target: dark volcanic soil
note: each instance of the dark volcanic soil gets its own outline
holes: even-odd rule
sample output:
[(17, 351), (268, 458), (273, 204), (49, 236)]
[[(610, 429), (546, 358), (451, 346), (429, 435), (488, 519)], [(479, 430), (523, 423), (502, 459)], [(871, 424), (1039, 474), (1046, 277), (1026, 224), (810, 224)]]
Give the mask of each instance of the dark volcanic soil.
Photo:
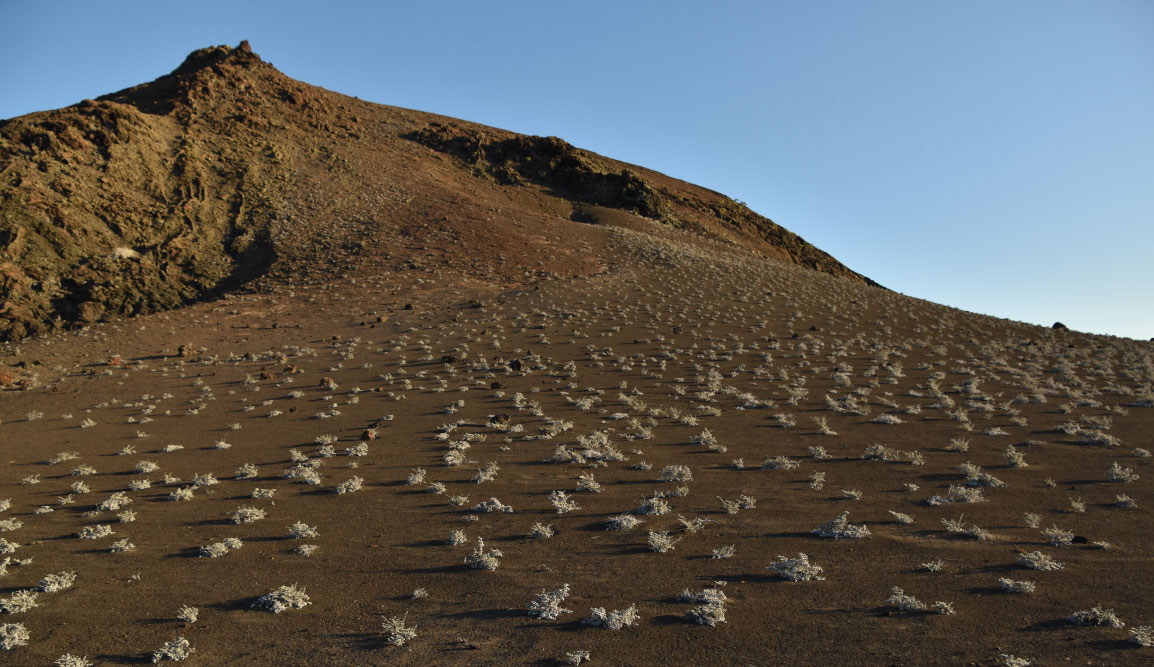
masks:
[[(577, 230), (606, 266), (599, 274), (503, 289), (448, 280), (431, 269), (361, 274), (342, 283), (271, 295), (252, 294), (27, 343), (17, 356), (36, 372), (36, 389), (4, 394), (0, 432), (8, 455), (0, 490), (12, 506), (0, 516), (20, 524), (3, 534), (26, 565), (9, 565), (2, 595), (35, 587), (47, 573), (76, 572), (72, 588), (38, 596), (39, 607), (1, 619), (25, 624), (32, 641), (8, 654), (18, 664), (47, 664), (67, 651), (108, 665), (149, 662), (154, 650), (181, 635), (196, 649), (191, 664), (410, 665), (562, 664), (568, 652), (588, 650), (594, 664), (997, 664), (1002, 653), (1049, 664), (1142, 664), (1152, 650), (1127, 642), (1129, 628), (1151, 624), (1150, 514), (1151, 348), (1148, 344), (1049, 330), (968, 314), (705, 243), (661, 240), (659, 224), (638, 219), (632, 228), (558, 221), (538, 245), (553, 248), (550, 234)], [(723, 583), (725, 622), (712, 627), (687, 620), (682, 590), (697, 591)], [(258, 597), (290, 583), (306, 589), (310, 605), (278, 614), (249, 608)], [(525, 607), (538, 593), (567, 585), (571, 592), (557, 621), (532, 619)], [(604, 529), (610, 517), (633, 512), (657, 493), (670, 509), (625, 532)], [(625, 609), (633, 604), (640, 620), (618, 632), (582, 624), (592, 608)], [(788, 582), (765, 567), (803, 552), (825, 579)], [(1127, 628), (1074, 626), (1066, 617), (1098, 605), (1114, 610)], [(841, 514), (870, 531), (863, 539), (828, 539), (810, 532)], [(953, 615), (899, 610), (886, 602), (895, 586), (926, 604), (952, 602)], [(417, 637), (397, 648), (381, 634), (381, 616), (403, 616)], [(466, 566), (478, 538), (503, 554), (494, 572)], [(981, 489), (983, 502), (926, 504), (952, 487)], [(1054, 572), (1025, 569), (1018, 559), (1038, 550), (1064, 565)], [(970, 462), (1005, 485), (968, 487), (961, 465)], [(284, 478), (296, 457), (317, 468), (319, 484)], [(198, 557), (200, 548), (235, 537), (244, 545), (218, 558)], [(243, 505), (268, 512), (261, 521), (235, 525), (229, 517)], [(647, 544), (650, 531), (671, 533), (674, 550), (656, 554)], [(189, 502), (169, 498), (209, 472), (220, 482), (195, 489)], [(947, 532), (943, 519), (986, 530), (989, 540)], [(1033, 594), (1003, 593), (1002, 578), (1037, 583)], [(567, 492), (578, 508), (559, 514), (549, 499), (553, 491)], [(116, 491), (133, 501), (116, 512), (97, 508)], [(1139, 476), (1135, 482), (1107, 481), (1113, 462)], [(1043, 528), (1070, 530), (1071, 544), (1053, 547)], [(661, 481), (666, 466), (688, 466), (692, 479)], [(286, 537), (295, 521), (317, 528), (315, 539)], [(744, 495), (756, 505), (729, 515), (721, 504)], [(514, 511), (489, 513), (473, 508), (493, 497)], [(871, 445), (883, 445), (895, 461), (862, 458)], [(110, 525), (108, 537), (79, 539), (82, 528)], [(182, 604), (200, 609), (194, 624), (175, 618)], [(592, 475), (601, 492), (577, 491), (580, 476)], [(537, 522), (557, 531), (547, 540), (528, 536)], [(354, 475), (364, 482), (354, 494), (334, 491)], [(1008, 466), (1009, 446), (1023, 454), (1027, 467)], [(472, 479), (491, 463), (498, 469), (491, 482)], [(259, 468), (254, 478), (235, 479), (246, 462)], [(468, 543), (449, 546), (452, 530), (464, 530)], [(293, 552), (302, 542), (319, 547), (309, 558)], [(1138, 501), (1136, 510), (1116, 506), (1122, 494)], [(153, 472), (133, 472), (141, 460), (158, 464)], [(256, 488), (276, 490), (273, 498), (252, 499)], [(732, 558), (714, 558), (714, 550), (733, 545)], [(556, 463), (559, 449), (583, 455)], [(136, 547), (112, 554), (117, 539)], [(706, 522), (693, 533), (680, 520)], [(837, 435), (818, 433), (818, 417)], [(447, 466), (452, 449), (466, 460)], [(365, 457), (345, 453), (365, 443)]]

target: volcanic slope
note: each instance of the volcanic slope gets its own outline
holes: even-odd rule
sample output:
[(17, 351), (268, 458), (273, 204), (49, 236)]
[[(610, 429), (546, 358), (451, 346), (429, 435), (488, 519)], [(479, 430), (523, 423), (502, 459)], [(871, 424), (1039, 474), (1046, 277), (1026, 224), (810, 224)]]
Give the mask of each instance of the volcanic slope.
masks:
[(674, 229), (719, 239), (816, 270), (866, 281), (825, 253), (726, 196), (585, 151), (552, 137), (531, 137), (424, 113), (374, 104), (295, 81), (279, 72), (243, 43), (235, 48), (220, 46), (193, 52), (178, 69), (152, 82), (69, 107), (0, 121), (0, 340), (18, 340), (37, 333), (182, 306), (246, 286), (267, 290), (339, 279), (369, 265), (403, 269), (428, 265), (456, 274), (505, 284), (543, 275), (586, 275), (600, 269), (594, 253), (567, 257), (504, 252), (570, 220), (594, 224), (631, 212)]
[(2, 435), (8, 463), (2, 470), (5, 632), (29, 638), (6, 655), (15, 664), (47, 664), (67, 653), (103, 664), (133, 664), (192, 648), (194, 664), (423, 665), (574, 664), (586, 651), (595, 664), (919, 664), (1132, 663), (1147, 658), (1151, 608), (1150, 501), (1154, 363), (1149, 344), (1040, 328), (969, 314), (696, 239), (669, 241), (656, 221), (639, 221), (635, 228), (597, 226), (609, 266), (601, 274), (510, 289), (476, 288), (425, 270), (375, 277), (287, 294), (247, 295), (28, 342), (22, 358), (37, 361), (38, 387), (4, 395)]

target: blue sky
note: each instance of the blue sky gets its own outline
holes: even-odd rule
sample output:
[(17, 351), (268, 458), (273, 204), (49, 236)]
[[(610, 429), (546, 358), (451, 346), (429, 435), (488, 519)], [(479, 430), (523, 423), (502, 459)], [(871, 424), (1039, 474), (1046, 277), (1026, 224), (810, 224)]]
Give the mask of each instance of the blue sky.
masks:
[(527, 133), (560, 136), (573, 144), (721, 191), (744, 202), (892, 290), (969, 310), (1047, 325), (1059, 320), (1076, 329), (1145, 339), (1154, 337), (1154, 2), (1045, 0), (737, 2), (437, 2), (68, 2), (0, 2), (0, 23), (9, 27), (0, 43), (0, 118), (66, 105), (155, 78), (173, 69), (193, 49), (249, 39), (255, 51), (293, 78), (380, 103), (431, 111)]

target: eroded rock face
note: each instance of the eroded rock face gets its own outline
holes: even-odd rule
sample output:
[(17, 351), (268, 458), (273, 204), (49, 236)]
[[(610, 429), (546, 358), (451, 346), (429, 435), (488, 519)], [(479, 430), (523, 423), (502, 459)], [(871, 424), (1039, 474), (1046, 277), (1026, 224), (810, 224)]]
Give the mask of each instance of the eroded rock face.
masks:
[(504, 185), (522, 185), (529, 183), (560, 189), (572, 201), (632, 211), (645, 217), (661, 220), (671, 215), (667, 199), (636, 173), (627, 169), (612, 173), (604, 164), (598, 164), (592, 155), (578, 149), (559, 138), (490, 133), (452, 123), (434, 122), (409, 136), (414, 140), (435, 150), (453, 155), (473, 170), (474, 174)]
[[(230, 75), (182, 65), (183, 73), (174, 73), (136, 91), (126, 91), (98, 101), (87, 100), (62, 110), (28, 115), (0, 123), (0, 245), (0, 340), (17, 339), (64, 325), (92, 322), (109, 315), (133, 315), (176, 307), (236, 285), (260, 273), (271, 258), (266, 229), (276, 207), (273, 184), (281, 168), (265, 154), (248, 148), (256, 133), (252, 128), (238, 128), (224, 135), (219, 132), (223, 107), (210, 114), (188, 113), (188, 108), (211, 103), (237, 111), (247, 106), (241, 95), (222, 102), (210, 91)], [(245, 68), (256, 57), (228, 58), (229, 52), (204, 61), (216, 68)], [(171, 95), (162, 106), (158, 88)]]

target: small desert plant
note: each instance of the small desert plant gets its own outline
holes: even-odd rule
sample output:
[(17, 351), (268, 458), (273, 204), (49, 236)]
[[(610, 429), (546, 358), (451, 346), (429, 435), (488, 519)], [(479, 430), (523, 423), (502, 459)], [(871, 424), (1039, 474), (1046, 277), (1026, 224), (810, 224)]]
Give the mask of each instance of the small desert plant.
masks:
[(643, 522), (630, 514), (622, 514), (611, 517), (606, 521), (606, 529), (618, 531), (631, 529)]
[(182, 488), (175, 489), (168, 495), (169, 499), (173, 501), (191, 501), (194, 496), (193, 489), (190, 487), (180, 487)]
[(479, 469), (471, 480), (473, 482), (477, 484), (494, 480), (500, 469), (499, 465), (495, 462), (489, 462), (483, 469)]
[(682, 590), (677, 596), (677, 600), (681, 602), (696, 602), (710, 604), (723, 604), (727, 601), (727, 597), (722, 588), (726, 582), (722, 581), (717, 581), (713, 587), (705, 588), (699, 592), (694, 592), (687, 588)]
[(550, 501), (556, 510), (558, 514), (567, 513), (581, 508), (563, 491), (557, 490), (551, 492), (550, 497)]
[(78, 452), (70, 451), (60, 452), (54, 457), (46, 462), (49, 465), (56, 465), (60, 463), (79, 458), (80, 454)]
[(98, 525), (84, 526), (77, 535), (78, 538), (85, 539), (99, 539), (110, 535), (114, 532), (109, 525)]
[(999, 578), (999, 584), (1002, 590), (1009, 593), (1031, 593), (1035, 591), (1036, 587), (1036, 582), (1025, 580), (1012, 580), (1008, 578)]
[(416, 630), (418, 626), (415, 625), (410, 627), (405, 625), (407, 618), (407, 613), (399, 617), (394, 616), (390, 617), (382, 617), (382, 631), (385, 642), (393, 646), (399, 647), (412, 640), (417, 636)]
[(982, 471), (981, 467), (968, 462), (959, 466), (959, 471), (966, 476), (966, 482), (967, 486), (976, 487), (1004, 487), (1005, 483), (997, 478)]
[(1090, 625), (1105, 626), (1113, 628), (1121, 628), (1125, 625), (1116, 615), (1112, 609), (1103, 609), (1099, 605), (1087, 610), (1076, 611), (1067, 618), (1072, 623), (1078, 625)]
[(696, 606), (686, 612), (686, 617), (701, 625), (716, 626), (717, 624), (726, 622), (725, 609), (724, 604), (715, 602), (716, 603), (708, 603)]
[(791, 470), (795, 469), (801, 464), (797, 461), (784, 456), (777, 456), (775, 457), (768, 457), (764, 459), (761, 465), (761, 469), (778, 470)]
[(1071, 545), (1075, 536), (1072, 531), (1062, 529), (1055, 525), (1042, 531), (1045, 536), (1049, 539), (1051, 545), (1058, 547)]
[(871, 535), (868, 527), (861, 525), (853, 525), (848, 523), (848, 511), (842, 513), (837, 517), (823, 525), (811, 531), (811, 533), (823, 537), (838, 539), (850, 538), (851, 539), (860, 539)]
[(938, 601), (931, 605), (927, 605), (916, 598), (905, 594), (902, 588), (896, 586), (892, 588), (890, 597), (886, 599), (886, 603), (902, 611), (910, 611), (931, 612), (942, 614), (951, 614), (955, 613), (951, 603)]
[(861, 458), (867, 460), (874, 460), (888, 462), (899, 461), (902, 457), (903, 451), (875, 443), (867, 446), (863, 453)]
[(1042, 571), (1052, 571), (1062, 569), (1063, 565), (1058, 562), (1053, 560), (1050, 556), (1039, 551), (1032, 551), (1034, 552), (1023, 553), (1018, 556), (1016, 560), (1017, 564), (1023, 567), (1030, 569)]
[(735, 500), (727, 500), (718, 496), (718, 499), (721, 503), (727, 514), (737, 514), (742, 509), (740, 503)]
[(681, 538), (674, 538), (666, 531), (652, 531), (648, 533), (647, 544), (652, 551), (659, 553), (665, 553), (674, 549), (675, 545)]
[[(827, 419), (825, 416), (817, 416), (815, 417), (811, 417), (819, 433), (823, 435), (834, 436), (839, 435), (829, 427)], [(827, 458), (823, 456), (818, 456), (817, 458)]]
[(216, 542), (200, 547), (198, 553), (199, 557), (217, 558), (228, 554), (231, 550), (229, 545), (224, 542)]
[(154, 462), (145, 460), (141, 460), (135, 464), (134, 471), (139, 474), (147, 474), (156, 471), (159, 466)]
[(55, 660), (52, 667), (92, 667), (94, 664), (85, 657), (77, 656), (69, 653), (61, 656)]
[(6, 623), (0, 625), (0, 649), (5, 650), (10, 650), (17, 647), (27, 645), (30, 640), (30, 634), (23, 624), (19, 623)]
[(582, 623), (611, 630), (618, 630), (632, 625), (640, 619), (635, 604), (625, 609), (608, 611), (603, 607), (591, 608), (591, 616), (581, 621)]
[(180, 609), (177, 611), (176, 618), (187, 623), (194, 623), (197, 621), (199, 612), (198, 608), (186, 605), (182, 605)]
[(821, 575), (823, 568), (810, 562), (807, 554), (799, 552), (795, 558), (789, 558), (779, 555), (777, 561), (766, 567), (766, 569), (772, 570), (780, 576), (790, 581), (810, 581), (811, 579), (824, 580)]
[(576, 488), (577, 491), (587, 491), (595, 493), (600, 493), (602, 489), (601, 485), (594, 478), (593, 473), (582, 473), (579, 478), (578, 484)]
[(807, 451), (813, 459), (828, 459), (832, 457), (823, 446), (810, 446)]
[(671, 510), (667, 501), (660, 494), (656, 494), (650, 498), (645, 500), (638, 508), (634, 510), (634, 514), (645, 515), (653, 515), (658, 516), (668, 514)]
[(316, 528), (308, 525), (306, 523), (298, 521), (290, 526), (288, 530), (288, 537), (297, 539), (314, 538), (320, 536)]
[(76, 572), (60, 572), (53, 574), (48, 574), (41, 579), (38, 585), (40, 590), (47, 593), (54, 593), (71, 587), (76, 579)]
[(551, 538), (555, 533), (554, 529), (549, 525), (545, 525), (538, 522), (532, 525), (529, 532), (530, 537), (534, 539), (544, 539)]
[(910, 524), (914, 522), (914, 517), (910, 515), (894, 511), (887, 511), (898, 523), (903, 524)]
[(116, 511), (131, 503), (132, 499), (127, 496), (124, 492), (115, 492), (110, 496), (99, 504), (96, 509), (99, 511)]
[(717, 523), (713, 520), (700, 517), (696, 517), (691, 519), (687, 519), (683, 516), (679, 516), (679, 522), (683, 527), (686, 533), (694, 534), (702, 530), (710, 523)]
[(1028, 467), (1028, 465), (1025, 461), (1023, 453), (1016, 449), (1013, 445), (1009, 445), (1004, 453), (1008, 466), (1014, 468)]
[(1154, 629), (1150, 626), (1137, 626), (1129, 630), (1129, 637), (1128, 641), (1139, 646), (1147, 648), (1154, 647)]
[(934, 495), (926, 501), (928, 505), (935, 506), (946, 503), (970, 503), (985, 502), (982, 489), (957, 485), (951, 485), (945, 495)]
[(342, 482), (335, 487), (335, 492), (342, 495), (357, 492), (363, 487), (363, 478), (355, 476)]
[(688, 466), (682, 465), (671, 465), (663, 468), (661, 472), (660, 480), (664, 482), (687, 482), (693, 479), (692, 473)]
[(533, 600), (527, 604), (528, 613), (532, 617), (543, 620), (556, 620), (561, 614), (572, 613), (569, 609), (562, 608), (561, 603), (570, 595), (570, 586), (566, 583), (561, 588), (551, 591), (543, 591)]
[(702, 433), (693, 436), (690, 440), (691, 444), (698, 445), (703, 445), (710, 447), (717, 445), (718, 442), (714, 434), (708, 429), (703, 429)]
[(1109, 481), (1114, 482), (1128, 483), (1138, 480), (1139, 476), (1133, 473), (1133, 470), (1129, 468), (1124, 468), (1115, 461), (1107, 471), (1106, 477)]
[(283, 585), (271, 592), (260, 597), (251, 604), (251, 608), (267, 610), (278, 613), (291, 609), (299, 609), (310, 604), (309, 597), (303, 588), (299, 588), (295, 584), (287, 586)]
[(34, 590), (27, 589), (14, 591), (8, 598), (0, 598), (0, 611), (10, 614), (22, 613), (39, 606), (37, 599), (39, 592)]
[(474, 551), (466, 556), (465, 561), (468, 566), (473, 569), (496, 570), (500, 564), (499, 559), (504, 556), (501, 551), (494, 549), (486, 551), (482, 537), (477, 537), (477, 546)]
[(995, 539), (992, 534), (976, 525), (972, 524), (967, 525), (963, 520), (963, 515), (955, 519), (944, 518), (940, 520), (948, 533), (955, 535), (960, 535), (970, 537), (974, 539), (985, 541)]
[(267, 512), (261, 509), (249, 506), (242, 506), (233, 512), (230, 518), (233, 524), (247, 524), (262, 520), (267, 517)]
[(496, 498), (492, 497), (487, 501), (478, 504), (472, 507), (472, 511), (477, 512), (479, 511), (489, 513), (499, 512), (506, 513), (511, 513), (514, 511), (512, 507), (504, 504)]
[(969, 444), (968, 440), (961, 438), (953, 438), (946, 447), (947, 451), (960, 452), (969, 452)]
[(163, 660), (180, 661), (189, 658), (195, 650), (187, 639), (183, 637), (178, 637), (166, 643), (154, 652), (152, 656), (152, 662), (156, 663)]
[(712, 559), (725, 559), (732, 558), (736, 552), (736, 545), (727, 545), (714, 549), (712, 552)]

